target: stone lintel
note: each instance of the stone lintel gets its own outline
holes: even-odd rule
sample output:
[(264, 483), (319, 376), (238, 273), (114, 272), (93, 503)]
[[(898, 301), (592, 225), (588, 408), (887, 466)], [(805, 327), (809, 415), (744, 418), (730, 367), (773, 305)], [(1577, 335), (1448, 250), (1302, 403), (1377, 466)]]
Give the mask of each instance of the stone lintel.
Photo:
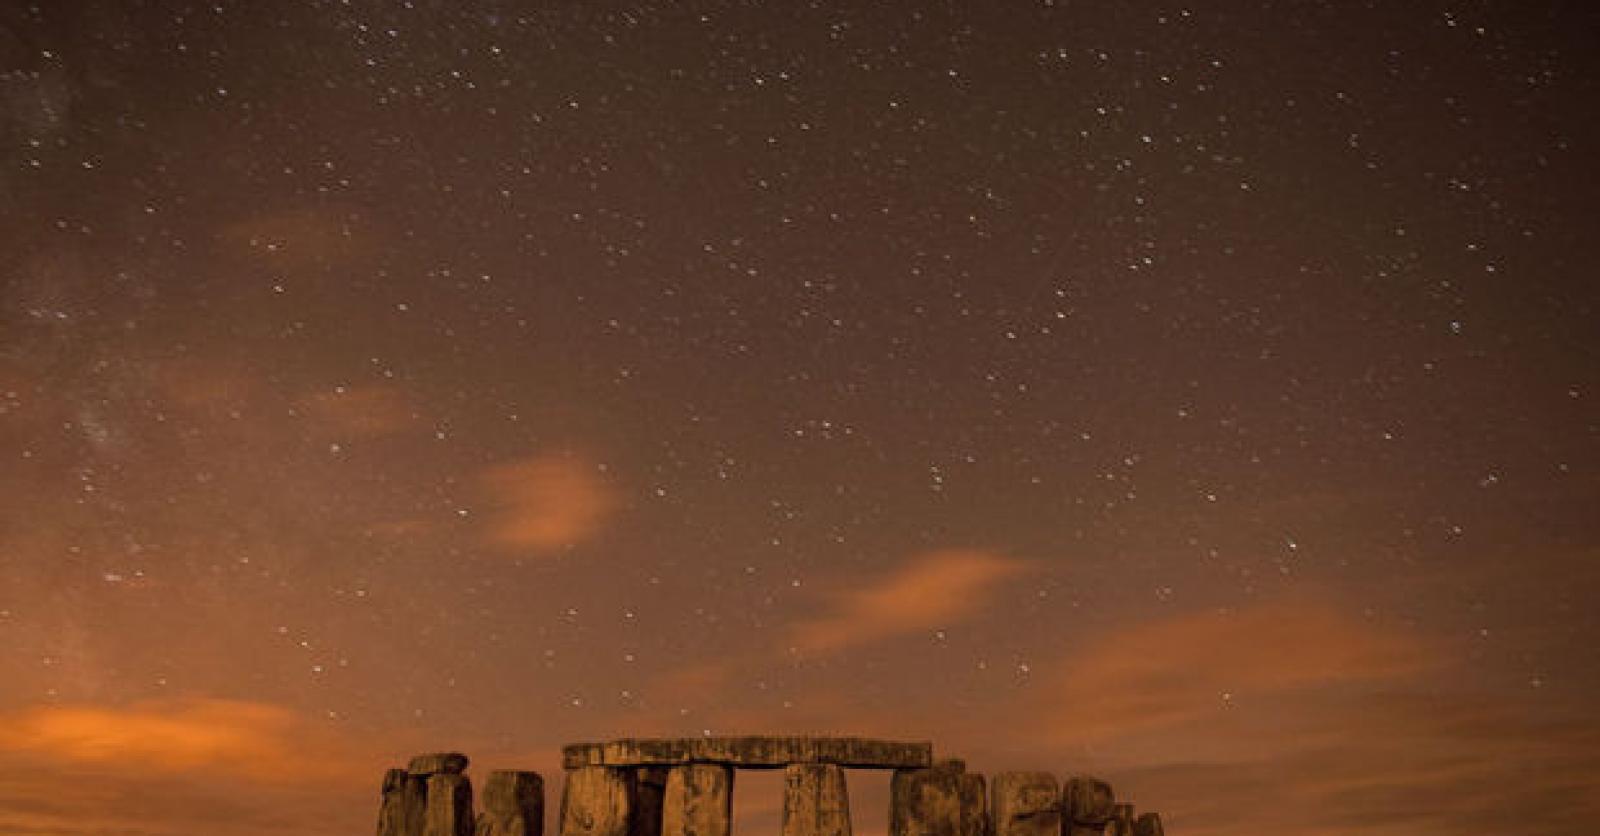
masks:
[(455, 752), (439, 752), (417, 755), (410, 760), (407, 770), (411, 775), (429, 776), (437, 774), (462, 774), (470, 762), (466, 755)]
[(796, 763), (820, 763), (847, 767), (891, 769), (928, 767), (932, 765), (932, 746), (928, 741), (911, 742), (849, 737), (771, 737), (747, 736), (662, 739), (622, 739), (600, 743), (570, 745), (563, 749), (564, 767), (569, 770), (587, 766), (631, 766), (703, 762), (750, 768), (779, 768)]

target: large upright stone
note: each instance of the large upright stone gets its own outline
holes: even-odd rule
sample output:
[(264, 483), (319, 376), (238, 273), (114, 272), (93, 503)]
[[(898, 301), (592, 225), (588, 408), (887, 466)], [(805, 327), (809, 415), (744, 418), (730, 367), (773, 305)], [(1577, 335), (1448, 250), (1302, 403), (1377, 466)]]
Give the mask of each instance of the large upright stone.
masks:
[(1115, 803), (1111, 820), (1103, 828), (1102, 833), (1112, 836), (1133, 836), (1134, 820), (1134, 809), (1132, 804), (1122, 803)]
[(411, 776), (407, 769), (394, 768), (387, 771), (384, 778), (377, 828), (377, 836), (420, 836), (423, 827), (425, 804), (425, 778)]
[(994, 836), (1058, 836), (1062, 833), (1060, 809), (1060, 794), (1056, 778), (1048, 772), (1000, 772), (993, 777), (990, 798), (990, 818)]
[(960, 832), (961, 836), (989, 836), (989, 814), (987, 803), (986, 783), (983, 775), (963, 772), (959, 778), (961, 801), (961, 821)]
[(837, 764), (817, 763), (796, 763), (785, 767), (785, 785), (781, 832), (782, 836), (851, 836), (852, 832), (847, 790), (843, 768)]
[[(474, 826), (472, 795), (470, 780), (462, 774), (444, 772), (431, 775), (426, 780), (426, 813), (422, 836), (473, 836)], [(414, 779), (421, 776), (410, 776)]]
[(733, 770), (726, 765), (697, 763), (675, 766), (669, 771), (662, 801), (661, 836), (731, 836)]
[(942, 762), (933, 768), (896, 770), (891, 779), (890, 793), (889, 836), (962, 836), (963, 807), (962, 786), (963, 764)]
[(633, 810), (630, 827), (631, 836), (660, 836), (662, 827), (662, 815), (669, 768), (664, 766), (641, 766), (632, 768), (633, 790)]
[(1078, 776), (1069, 779), (1064, 786), (1062, 805), (1064, 816), (1062, 832), (1066, 836), (1102, 836), (1108, 823), (1116, 819), (1116, 806), (1113, 789), (1108, 783), (1090, 777)]
[(1160, 816), (1156, 813), (1146, 813), (1141, 815), (1135, 820), (1133, 832), (1135, 836), (1164, 836), (1164, 830)]
[(584, 767), (567, 771), (560, 811), (560, 836), (628, 836), (632, 820), (633, 804), (633, 792), (631, 770), (603, 767)]
[(477, 816), (475, 836), (543, 836), (544, 824), (544, 790), (542, 778), (537, 772), (508, 770), (498, 770), (490, 773), (482, 789), (483, 811)]

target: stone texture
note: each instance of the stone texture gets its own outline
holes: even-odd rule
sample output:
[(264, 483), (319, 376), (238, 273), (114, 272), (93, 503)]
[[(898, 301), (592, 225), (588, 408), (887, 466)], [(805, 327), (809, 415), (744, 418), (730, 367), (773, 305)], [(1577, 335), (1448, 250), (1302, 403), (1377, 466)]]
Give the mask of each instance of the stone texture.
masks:
[(584, 767), (567, 771), (561, 804), (559, 836), (628, 836), (633, 816), (633, 771), (606, 767)]
[(568, 769), (590, 766), (627, 766), (700, 762), (720, 763), (749, 768), (776, 768), (798, 763), (822, 763), (861, 768), (915, 768), (932, 766), (932, 748), (929, 742), (908, 742), (846, 737), (711, 737), (672, 739), (622, 739), (603, 743), (567, 745), (563, 751), (564, 766)]
[[(422, 836), (473, 836), (474, 824), (472, 794), (470, 780), (464, 775), (453, 773), (439, 773), (426, 777), (426, 810)], [(410, 776), (414, 780), (422, 776)]]
[(1068, 779), (1063, 789), (1062, 807), (1065, 823), (1062, 832), (1068, 836), (1102, 836), (1107, 830), (1106, 825), (1115, 819), (1115, 800), (1112, 787), (1105, 782), (1091, 777), (1079, 776)]
[[(382, 797), (378, 819), (377, 836), (420, 836), (423, 818), (425, 794), (420, 787), (415, 793), (408, 793), (408, 786), (413, 780), (406, 769), (394, 768), (386, 772), (382, 787)], [(417, 778), (419, 786), (423, 780)]]
[(542, 777), (537, 772), (505, 770), (490, 772), (482, 790), (483, 811), (477, 816), (475, 836), (543, 836), (544, 824), (544, 789)]
[(896, 770), (891, 779), (889, 827), (889, 836), (961, 836), (962, 818), (962, 803), (961, 782), (963, 765), (942, 762), (933, 768)]
[(470, 760), (464, 754), (453, 752), (442, 752), (417, 755), (409, 762), (407, 770), (411, 775), (430, 776), (436, 774), (462, 774), (466, 769)]
[(989, 836), (989, 813), (987, 805), (986, 782), (982, 774), (964, 772), (959, 779), (961, 799), (961, 821), (960, 832), (961, 836)]
[(1155, 813), (1146, 813), (1141, 815), (1135, 820), (1133, 830), (1134, 836), (1164, 836), (1164, 829), (1159, 815)]
[(782, 836), (851, 836), (852, 832), (847, 790), (843, 768), (833, 763), (797, 763), (785, 767), (785, 785), (781, 832)]
[(1134, 818), (1134, 810), (1133, 805), (1124, 803), (1115, 803), (1113, 809), (1113, 814), (1110, 820), (1103, 828), (1102, 833), (1112, 836), (1133, 836)]
[(631, 836), (661, 836), (663, 806), (669, 768), (664, 766), (642, 766), (633, 768), (633, 811), (630, 828)]
[(1002, 772), (994, 775), (990, 796), (990, 819), (994, 836), (1059, 836), (1063, 831), (1060, 810), (1060, 794), (1056, 778), (1048, 772)]
[(673, 767), (668, 774), (661, 809), (661, 836), (731, 836), (733, 770), (724, 764), (693, 763)]

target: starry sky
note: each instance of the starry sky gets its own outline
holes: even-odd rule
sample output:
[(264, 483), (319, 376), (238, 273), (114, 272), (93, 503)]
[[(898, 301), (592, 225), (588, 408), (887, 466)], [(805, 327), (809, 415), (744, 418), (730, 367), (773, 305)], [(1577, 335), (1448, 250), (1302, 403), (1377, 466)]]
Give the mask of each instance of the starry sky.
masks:
[[(1599, 120), (1595, 13), (1574, 2), (683, 2), (0, 0), (0, 832), (24, 836), (339, 835), (371, 828), (383, 769), (420, 750), (461, 749), (486, 768), (540, 768), (556, 801), (559, 745), (618, 736), (813, 732), (927, 739), (975, 768), (1099, 774), (1178, 834), (1584, 834), (1600, 812), (1600, 297), (1594, 279)], [(740, 775), (739, 831), (776, 833), (772, 775)], [(884, 776), (852, 773), (858, 832), (883, 832)]]

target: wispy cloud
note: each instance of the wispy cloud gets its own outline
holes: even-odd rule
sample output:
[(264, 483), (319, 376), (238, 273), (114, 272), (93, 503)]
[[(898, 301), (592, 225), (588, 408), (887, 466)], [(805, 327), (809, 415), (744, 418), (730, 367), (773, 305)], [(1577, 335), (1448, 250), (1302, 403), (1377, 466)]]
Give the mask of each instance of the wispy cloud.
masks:
[[(1046, 745), (1069, 770), (1099, 772), (1114, 780), (1120, 795), (1162, 810), (1172, 831), (1199, 836), (1254, 831), (1310, 836), (1358, 833), (1374, 836), (1439, 836), (1476, 829), (1575, 836), (1589, 832), (1600, 805), (1591, 788), (1600, 782), (1600, 730), (1582, 711), (1536, 689), (1486, 689), (1461, 647), (1401, 626), (1372, 621), (1333, 600), (1306, 598), (1224, 610), (1185, 613), (1111, 632), (1055, 660), (1056, 673), (1010, 708), (1013, 747), (1035, 750)], [(978, 743), (993, 739), (993, 728), (965, 730)]]
[(1420, 639), (1398, 631), (1381, 629), (1326, 604), (1277, 602), (1242, 609), (1187, 614), (1140, 625), (1111, 636), (1063, 660), (1056, 686), (1047, 691), (1049, 702), (1066, 710), (1076, 721), (1062, 727), (1059, 734), (1074, 738), (1111, 735), (1190, 721), (1260, 696), (1309, 686), (1387, 678), (1417, 672), (1437, 664), (1437, 658)]
[(577, 543), (592, 535), (617, 504), (612, 489), (602, 478), (593, 463), (574, 455), (544, 455), (498, 465), (485, 472), (482, 479), (490, 505), (487, 536), (491, 544), (508, 549), (550, 551)]
[(837, 594), (828, 612), (795, 625), (789, 634), (789, 645), (799, 651), (815, 653), (841, 650), (853, 645), (944, 626), (970, 618), (986, 607), (1000, 582), (1027, 571), (1027, 563), (991, 552), (972, 550), (944, 550), (918, 555), (890, 574), (864, 587)]
[(46, 760), (76, 764), (127, 767), (142, 771), (181, 772), (204, 770), (274, 781), (316, 781), (347, 773), (351, 762), (342, 746), (314, 730), (293, 712), (272, 704), (236, 700), (192, 699), (116, 706), (86, 704), (34, 706), (0, 715), (0, 752), (23, 753)]

